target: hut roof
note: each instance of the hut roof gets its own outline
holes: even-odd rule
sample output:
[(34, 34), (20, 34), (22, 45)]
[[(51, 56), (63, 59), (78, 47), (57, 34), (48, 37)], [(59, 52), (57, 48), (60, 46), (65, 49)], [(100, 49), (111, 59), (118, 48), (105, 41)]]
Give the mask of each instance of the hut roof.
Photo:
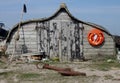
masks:
[[(47, 18), (36, 19), (24, 21), (25, 22), (21, 22), (21, 25), (23, 25), (36, 22), (42, 22), (50, 20), (57, 16), (59, 13), (59, 12), (63, 11), (67, 13), (69, 16), (70, 18), (71, 16), (71, 20), (72, 19), (83, 24), (85, 24), (93, 27), (96, 28), (100, 29), (105, 32), (112, 36), (108, 30), (107, 30), (103, 27), (99, 25), (93, 23), (87, 22), (82, 21), (74, 17), (69, 11), (65, 3), (63, 3), (59, 6), (61, 7), (51, 16)], [(12, 28), (7, 37), (7, 42), (9, 42), (11, 37), (11, 34), (15, 31), (13, 30), (17, 30), (19, 25), (19, 23), (17, 24)]]

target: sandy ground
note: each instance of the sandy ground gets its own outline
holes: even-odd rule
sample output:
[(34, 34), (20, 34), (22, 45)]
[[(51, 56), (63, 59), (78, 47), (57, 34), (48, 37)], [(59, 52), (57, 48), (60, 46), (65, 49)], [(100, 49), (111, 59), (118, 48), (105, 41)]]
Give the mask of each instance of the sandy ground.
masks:
[[(0, 83), (120, 83), (120, 69), (118, 68), (114, 68), (114, 67), (107, 71), (104, 71), (98, 70), (89, 66), (89, 65), (93, 65), (88, 61), (86, 62), (69, 63), (60, 63), (50, 64), (50, 65), (64, 68), (68, 67), (73, 69), (73, 70), (86, 73), (87, 76), (83, 77), (85, 76), (71, 76), (65, 77), (67, 76), (62, 76), (57, 72), (52, 70), (42, 69), (37, 69), (36, 65), (32, 63), (33, 64), (29, 63), (22, 63), (14, 62), (11, 64), (5, 69), (1, 68), (0, 70), (0, 74), (2, 74), (4, 72), (10, 72), (8, 71), (17, 72), (13, 74), (12, 73), (12, 77), (10, 76), (11, 77), (7, 76), (4, 76), (0, 75)], [(35, 73), (41, 75), (35, 78), (27, 79), (23, 79), (25, 78), (20, 79), (19, 76), (22, 72), (22, 74), (25, 73)], [(9, 81), (10, 80), (12, 81)]]

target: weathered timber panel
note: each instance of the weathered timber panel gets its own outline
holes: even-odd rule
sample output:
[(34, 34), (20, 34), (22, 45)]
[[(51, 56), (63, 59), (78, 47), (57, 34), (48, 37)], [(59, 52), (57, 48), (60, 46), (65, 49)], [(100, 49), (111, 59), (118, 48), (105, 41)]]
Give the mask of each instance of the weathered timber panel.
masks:
[(35, 24), (34, 25), (33, 23), (28, 25), (22, 26), (21, 27), (19, 33), (20, 38), (19, 39), (19, 40), (15, 42), (14, 36), (15, 38), (17, 31), (15, 33), (12, 38), (9, 47), (8, 45), (8, 49), (7, 52), (12, 54), (12, 53), (14, 49), (17, 55), (18, 52), (18, 54), (30, 52), (37, 52), (35, 51), (31, 48), (36, 48), (37, 51), (36, 39)]
[(66, 20), (70, 21), (71, 19), (65, 11), (58, 13), (58, 15), (53, 19), (56, 20)]
[(84, 46), (84, 56), (87, 58), (91, 58), (91, 55), (93, 59), (94, 56), (100, 55), (98, 54), (105, 55), (114, 55), (115, 51), (115, 45), (112, 37), (106, 33), (104, 32), (103, 31), (105, 39), (103, 45), (101, 45), (97, 47), (91, 46), (88, 41), (87, 36), (89, 32), (89, 31), (93, 29), (94, 28), (86, 25), (84, 25), (85, 29), (84, 30), (84, 41), (83, 39), (84, 43), (83, 42)]

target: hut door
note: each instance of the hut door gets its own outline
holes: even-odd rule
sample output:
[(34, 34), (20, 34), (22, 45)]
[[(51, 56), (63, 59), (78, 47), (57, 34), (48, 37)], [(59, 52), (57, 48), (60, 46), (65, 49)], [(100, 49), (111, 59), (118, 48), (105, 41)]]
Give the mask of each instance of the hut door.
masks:
[(70, 30), (69, 28), (70, 28), (69, 24), (70, 26), (70, 22), (61, 22), (60, 33), (59, 34), (60, 38), (59, 47), (59, 51), (61, 51), (61, 56), (59, 52), (60, 58), (62, 61), (69, 61), (70, 59), (70, 48), (69, 50), (70, 46), (70, 39), (69, 41), (70, 35), (69, 37), (70, 33), (69, 34)]
[(83, 51), (81, 50), (83, 50), (82, 46), (83, 42), (82, 39), (83, 41), (83, 34), (82, 36), (83, 32), (81, 28), (78, 23), (74, 24), (73, 22), (61, 22), (61, 26), (59, 32), (60, 32), (59, 37), (60, 35), (59, 48), (59, 56), (62, 61), (67, 61), (76, 59), (80, 60), (79, 59), (83, 58)]
[(82, 58), (81, 57), (81, 48), (80, 50), (81, 46), (80, 44), (81, 42), (81, 37), (80, 32), (80, 28), (78, 24), (75, 24), (74, 27), (73, 34), (71, 34), (71, 37), (73, 35), (73, 39), (71, 41), (71, 60), (78, 59)]
[(78, 25), (80, 24), (74, 24), (74, 28), (72, 29), (75, 29), (71, 31), (71, 35), (72, 39), (69, 41), (71, 41), (70, 45), (71, 51), (71, 61), (75, 60), (73, 59), (79, 59), (77, 60), (83, 59), (83, 32), (80, 26)]

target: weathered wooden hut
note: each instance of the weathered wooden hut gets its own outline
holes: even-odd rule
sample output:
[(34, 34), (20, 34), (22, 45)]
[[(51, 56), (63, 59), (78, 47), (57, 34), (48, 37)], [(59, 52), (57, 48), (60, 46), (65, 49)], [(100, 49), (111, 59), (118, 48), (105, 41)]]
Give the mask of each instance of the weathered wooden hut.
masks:
[[(47, 18), (45, 18), (30, 20), (19, 23), (13, 27), (7, 37), (6, 42), (8, 45), (7, 53), (9, 54), (13, 54), (12, 53), (15, 48), (15, 54), (19, 55), (25, 53), (39, 53), (44, 52), (49, 58), (58, 57), (62, 61), (66, 61), (78, 59), (78, 60), (81, 59), (87, 58), (88, 59), (96, 57), (98, 55), (108, 56), (109, 55), (115, 55), (115, 43), (113, 38), (111, 34), (104, 28), (103, 27), (93, 23), (87, 22), (82, 21), (78, 19), (71, 15), (65, 4), (61, 4), (59, 9), (51, 16)], [(19, 35), (19, 39), (17, 42), (15, 39), (16, 35)], [(20, 23), (20, 28), (19, 26)]]

